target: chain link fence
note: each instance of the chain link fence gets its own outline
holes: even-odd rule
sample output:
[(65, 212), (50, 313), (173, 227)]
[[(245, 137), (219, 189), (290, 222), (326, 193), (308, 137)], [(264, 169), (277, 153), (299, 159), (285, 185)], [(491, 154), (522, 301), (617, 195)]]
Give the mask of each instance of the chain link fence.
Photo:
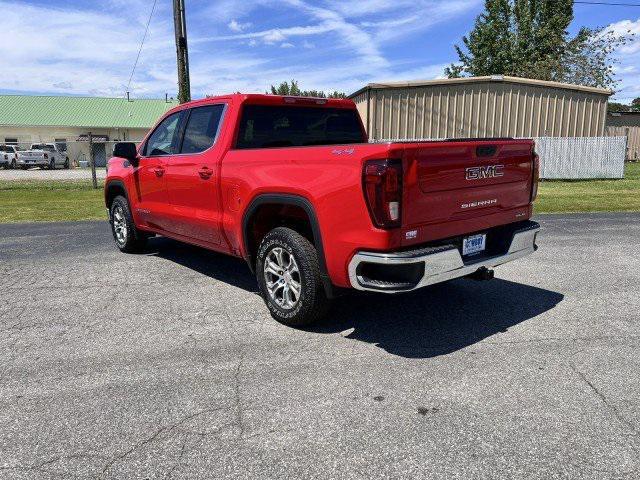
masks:
[[(88, 138), (74, 141), (54, 142), (22, 143), (0, 143), (2, 149), (0, 155), (7, 155), (5, 170), (0, 170), (0, 179), (9, 180), (93, 180), (93, 170), (98, 181), (106, 177), (106, 167), (108, 159), (111, 158), (116, 141), (106, 141), (97, 136), (96, 140)], [(17, 158), (13, 154), (17, 150)], [(91, 168), (93, 163), (95, 169)]]
[[(611, 137), (543, 137), (535, 138), (536, 150), (540, 156), (540, 176), (544, 179), (616, 179), (624, 177), (624, 164), (627, 147), (627, 138), (623, 136)], [(106, 163), (111, 156), (116, 141), (102, 141), (99, 137), (93, 141), (89, 139), (65, 142), (44, 142), (36, 144), (29, 143), (9, 144), (18, 148), (18, 159), (25, 158), (25, 162), (18, 161), (10, 174), (5, 171), (0, 171), (0, 178), (15, 179), (93, 179), (92, 162), (95, 166), (96, 178), (100, 179), (106, 177)], [(45, 148), (49, 157), (46, 162), (36, 158), (29, 160), (27, 155), (33, 147)], [(55, 155), (58, 161), (51, 163), (51, 155)], [(377, 143), (393, 140), (376, 140)], [(403, 138), (402, 142), (412, 141)]]
[(536, 150), (540, 157), (540, 177), (544, 179), (617, 179), (624, 178), (624, 167), (627, 145), (627, 137), (610, 137), (545, 137), (535, 138)]
[[(536, 151), (540, 157), (540, 178), (545, 179), (617, 179), (624, 178), (624, 165), (627, 148), (627, 136), (609, 136), (607, 137), (534, 137)], [(369, 143), (399, 142), (404, 143), (426, 141), (444, 141), (448, 139), (386, 139), (374, 140)]]

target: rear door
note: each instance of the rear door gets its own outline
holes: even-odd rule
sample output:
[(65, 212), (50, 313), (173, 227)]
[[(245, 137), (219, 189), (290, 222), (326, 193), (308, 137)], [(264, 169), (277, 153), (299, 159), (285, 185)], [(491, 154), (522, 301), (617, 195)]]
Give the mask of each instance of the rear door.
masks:
[(160, 123), (149, 137), (142, 148), (139, 164), (134, 174), (135, 195), (137, 200), (136, 213), (143, 223), (153, 228), (165, 230), (169, 227), (169, 212), (170, 208), (165, 179), (167, 161), (179, 150), (179, 127), (183, 112), (177, 112), (168, 116)]
[(220, 244), (220, 221), (221, 215), (218, 171), (222, 153), (220, 145), (217, 141), (226, 105), (221, 103), (192, 108), (185, 112), (183, 133), (178, 154), (174, 155), (167, 159), (165, 178), (171, 210), (170, 231), (209, 244)]
[(487, 140), (483, 141), (459, 141), (407, 144), (404, 151), (409, 173), (406, 195), (405, 225), (431, 224), (469, 219), (528, 206), (530, 202), (532, 173), (532, 140)]

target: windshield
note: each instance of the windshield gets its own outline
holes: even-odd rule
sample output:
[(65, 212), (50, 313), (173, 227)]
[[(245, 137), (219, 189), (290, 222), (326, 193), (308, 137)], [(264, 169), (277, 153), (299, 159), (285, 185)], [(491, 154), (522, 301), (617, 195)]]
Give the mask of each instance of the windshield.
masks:
[(51, 145), (45, 144), (35, 144), (30, 147), (34, 150), (42, 150), (53, 151), (54, 149), (55, 148)]
[(236, 148), (267, 148), (314, 145), (327, 145), (361, 143), (366, 142), (356, 110), (320, 107), (276, 106), (248, 105), (243, 108)]

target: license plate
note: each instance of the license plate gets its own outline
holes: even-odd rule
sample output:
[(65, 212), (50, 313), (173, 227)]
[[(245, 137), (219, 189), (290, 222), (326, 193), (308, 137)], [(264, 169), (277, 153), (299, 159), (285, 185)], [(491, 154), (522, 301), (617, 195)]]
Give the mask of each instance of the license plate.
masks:
[(463, 246), (462, 251), (463, 255), (469, 255), (480, 252), (485, 250), (486, 244), (486, 234), (472, 235), (474, 236), (465, 237), (463, 240)]

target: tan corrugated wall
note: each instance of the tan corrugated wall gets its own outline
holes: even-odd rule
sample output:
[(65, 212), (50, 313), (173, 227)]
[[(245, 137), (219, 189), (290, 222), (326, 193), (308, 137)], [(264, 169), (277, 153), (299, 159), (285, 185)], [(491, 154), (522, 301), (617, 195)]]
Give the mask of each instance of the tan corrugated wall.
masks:
[(606, 128), (606, 136), (627, 136), (627, 160), (640, 160), (640, 126), (614, 126), (608, 125)]
[[(453, 138), (470, 137), (539, 137), (546, 136), (563, 137), (586, 136), (603, 136), (607, 106), (607, 95), (553, 87), (547, 87), (501, 82), (483, 82), (462, 84), (421, 86), (404, 88), (374, 88), (364, 91), (353, 98), (371, 139)], [(367, 98), (371, 99), (367, 108)]]

